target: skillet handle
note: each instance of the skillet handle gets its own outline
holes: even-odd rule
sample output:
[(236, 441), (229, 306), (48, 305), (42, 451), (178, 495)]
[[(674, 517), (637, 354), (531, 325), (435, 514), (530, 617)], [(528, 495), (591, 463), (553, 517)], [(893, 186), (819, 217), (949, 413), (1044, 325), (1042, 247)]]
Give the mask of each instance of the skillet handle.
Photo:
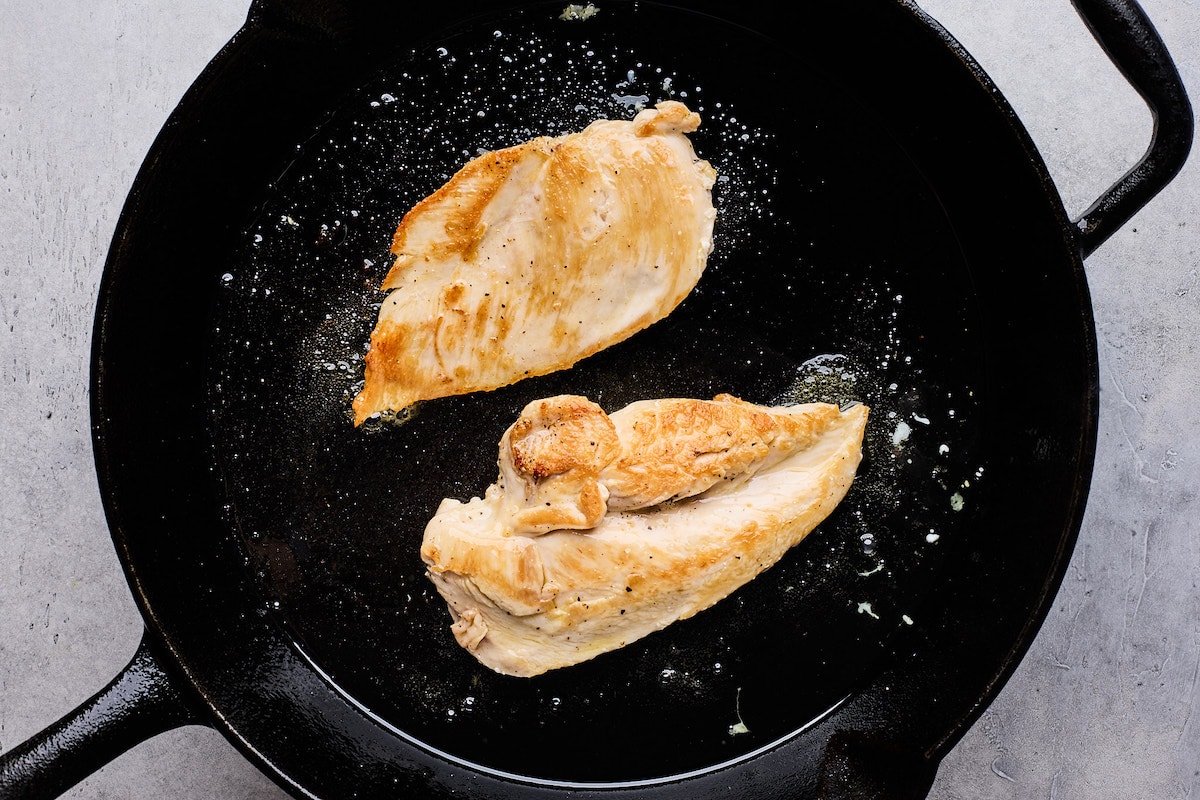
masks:
[(1135, 0), (1072, 0), (1072, 4), (1109, 58), (1147, 104), (1153, 119), (1153, 127), (1150, 145), (1139, 161), (1084, 212), (1076, 222), (1080, 232), (1078, 242), (1084, 258), (1093, 252), (1174, 178), (1186, 160), (1192, 142), (1194, 125), (1191, 107), (1178, 71), (1155, 28)]
[(0, 756), (0, 798), (7, 800), (51, 800), (115, 758), (148, 738), (179, 726), (202, 721), (202, 717), (184, 697), (163, 668), (147, 633), (143, 638), (134, 657), (109, 685), (51, 726)]

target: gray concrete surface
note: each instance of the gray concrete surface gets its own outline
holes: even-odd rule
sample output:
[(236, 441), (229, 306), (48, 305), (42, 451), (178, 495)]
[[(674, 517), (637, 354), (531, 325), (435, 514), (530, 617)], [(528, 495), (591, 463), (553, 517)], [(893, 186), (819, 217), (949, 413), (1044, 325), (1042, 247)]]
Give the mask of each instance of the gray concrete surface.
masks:
[[(142, 627), (105, 528), (90, 451), (87, 390), (90, 330), (98, 280), (119, 209), (146, 149), (188, 84), (243, 21), (248, 0), (180, 4), (139, 0), (1, 0), (0, 46), (0, 748), (7, 749), (44, 727), (101, 687), (133, 655)], [(943, 763), (931, 798), (956, 798), (1189, 798), (1200, 785), (1200, 522), (1200, 416), (1195, 399), (1200, 378), (1200, 155), (1173, 184), (1087, 262), (1097, 321), (1102, 391), (1099, 449), (1085, 524), (1069, 572), (1043, 629), (1010, 683)], [(1018, 111), (1040, 148), (1070, 213), (1078, 213), (1140, 155), (1149, 138), (1150, 117), (1095, 45), (1066, 0), (927, 0), (922, 5), (945, 24), (983, 64)], [(69, 798), (272, 798), (284, 795), (211, 729), (190, 726), (138, 746), (68, 792)], [(1200, 5), (1194, 0), (1145, 0), (1144, 5), (1172, 51), (1194, 97), (1200, 97)]]

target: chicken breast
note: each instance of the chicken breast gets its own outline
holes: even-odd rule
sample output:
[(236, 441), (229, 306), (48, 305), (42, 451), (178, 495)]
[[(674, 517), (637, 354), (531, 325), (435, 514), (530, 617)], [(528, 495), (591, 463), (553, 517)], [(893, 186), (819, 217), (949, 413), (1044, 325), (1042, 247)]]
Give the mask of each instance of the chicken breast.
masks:
[(366, 358), (364, 386), (352, 403), (356, 425), (381, 410), (399, 411), (420, 400), (498, 388), (527, 377), (564, 369), (667, 316), (692, 291), (707, 262), (716, 212), (711, 197), (716, 171), (697, 157), (686, 134), (697, 130), (701, 118), (681, 103), (669, 100), (626, 121), (598, 120), (574, 135), (541, 138), (477, 157), (403, 217), (391, 246), (396, 259), (381, 288), (390, 292), (382, 304)]
[(712, 400), (668, 399), (637, 402), (610, 415), (584, 397), (560, 396), (531, 402), (500, 440), (499, 478), (480, 499), (443, 501), (425, 531), (421, 552), (429, 577), (449, 606), (455, 639), (484, 665), (504, 675), (531, 676), (584, 661), (630, 643), (713, 605), (771, 566), (829, 515), (846, 494), (859, 464), (868, 408), (858, 404), (843, 411), (829, 403), (766, 408), (724, 394)]

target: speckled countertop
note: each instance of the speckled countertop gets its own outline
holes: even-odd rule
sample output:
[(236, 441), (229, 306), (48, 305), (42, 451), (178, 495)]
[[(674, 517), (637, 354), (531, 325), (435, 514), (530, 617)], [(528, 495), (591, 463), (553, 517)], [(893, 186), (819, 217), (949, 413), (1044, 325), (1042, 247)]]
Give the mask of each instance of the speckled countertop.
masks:
[[(7, 749), (57, 719), (106, 683), (131, 657), (143, 629), (105, 527), (91, 454), (87, 394), (91, 326), (98, 281), (118, 213), (146, 150), (183, 91), (245, 18), (247, 0), (185, 4), (123, 0), (38, 2), (6, 0), (0, 39), (0, 356), (0, 748)], [(1200, 545), (1200, 237), (1200, 164), (1195, 155), (1177, 179), (1087, 261), (1098, 334), (1101, 393), (1099, 444), (1088, 510), (1074, 558), (1044, 627), (1009, 684), (942, 764), (931, 798), (1186, 798), (1200, 786)], [(1098, 49), (1066, 0), (927, 0), (921, 5), (953, 32), (999, 84), (1036, 141), (1070, 213), (1077, 214), (1138, 158), (1148, 142), (1152, 122), (1138, 99)], [(80, 800), (114, 797), (273, 798), (284, 794), (212, 730), (192, 726), (153, 738), (105, 767), (65, 795)], [(1145, 0), (1143, 5), (1170, 48), (1193, 97), (1200, 97), (1200, 5), (1193, 0)]]

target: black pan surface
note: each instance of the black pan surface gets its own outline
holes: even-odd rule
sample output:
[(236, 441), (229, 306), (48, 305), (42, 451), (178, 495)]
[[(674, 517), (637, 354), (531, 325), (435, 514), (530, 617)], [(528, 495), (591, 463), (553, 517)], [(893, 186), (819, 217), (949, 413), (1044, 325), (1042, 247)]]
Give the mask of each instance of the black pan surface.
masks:
[[(886, 643), (918, 619), (926, 588), (935, 580), (947, 539), (972, 537), (963, 520), (993, 456), (977, 442), (989, 399), (978, 369), (979, 310), (963, 255), (936, 192), (872, 113), (819, 72), (797, 71), (792, 55), (751, 32), (673, 10), (640, 9), (635, 26), (617, 9), (570, 26), (545, 11), (497, 20), (395, 60), (345, 103), (298, 152), (222, 274), (217, 323), (210, 338), (215, 445), (236, 522), (271, 608), (308, 658), (348, 696), (401, 733), (455, 757), (493, 770), (557, 781), (650, 781), (738, 758), (800, 730), (841, 701), (876, 664)], [(418, 553), (423, 528), (442, 498), (478, 496), (496, 476), (496, 442), (527, 402), (558, 393), (586, 394), (611, 411), (637, 399), (671, 396), (710, 397), (722, 391), (757, 402), (866, 402), (872, 409), (865, 465), (845, 506), (785, 562), (709, 612), (593, 662), (532, 679), (503, 678), (480, 666), (453, 641), (444, 604), (425, 577)], [(346, 418), (380, 300), (392, 232), (403, 213), (478, 152), (579, 129), (595, 118), (625, 118), (663, 99), (682, 99), (705, 119), (694, 145), (718, 169), (716, 247), (701, 283), (668, 320), (568, 370), (491, 392), (424, 403), (405, 423), (354, 429)], [(680, 53), (680, 39), (694, 52), (722, 54), (702, 61)], [(727, 65), (753, 63), (754, 78)]]

